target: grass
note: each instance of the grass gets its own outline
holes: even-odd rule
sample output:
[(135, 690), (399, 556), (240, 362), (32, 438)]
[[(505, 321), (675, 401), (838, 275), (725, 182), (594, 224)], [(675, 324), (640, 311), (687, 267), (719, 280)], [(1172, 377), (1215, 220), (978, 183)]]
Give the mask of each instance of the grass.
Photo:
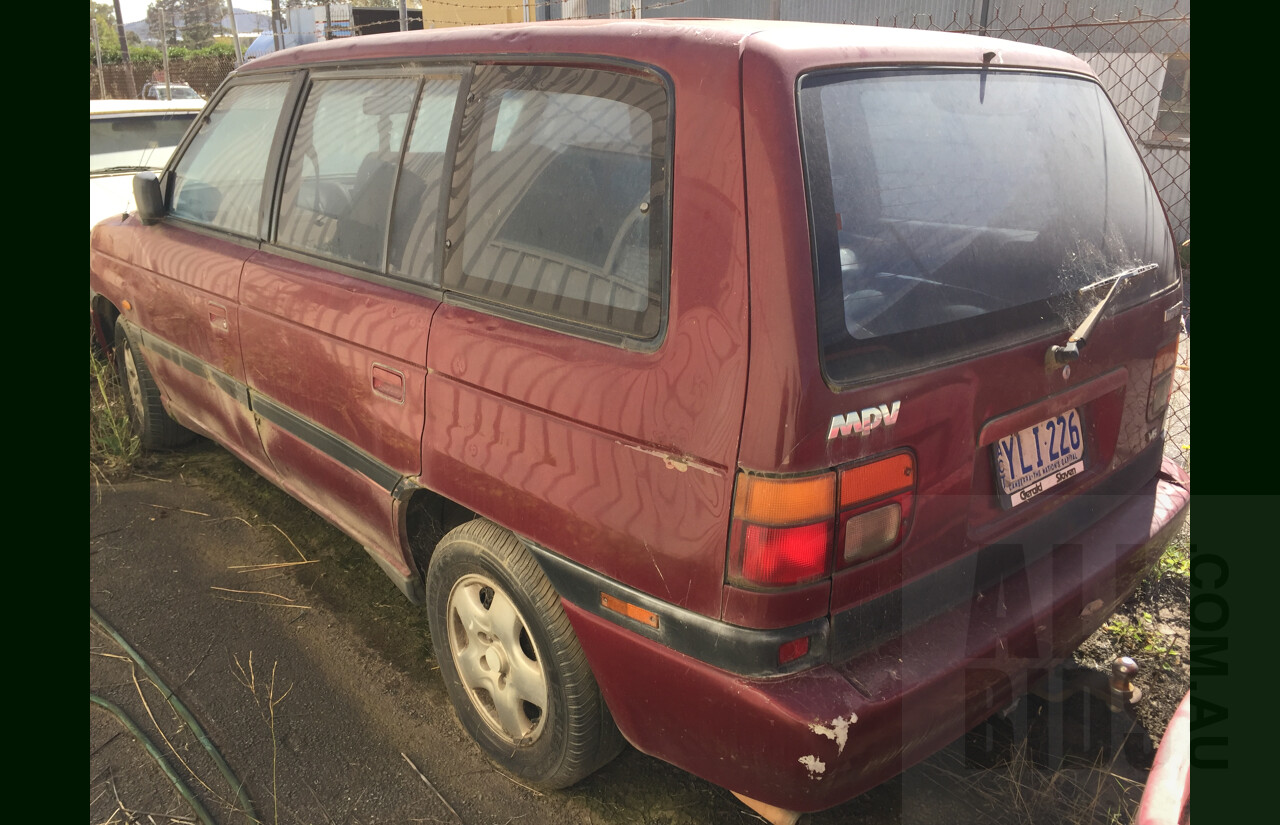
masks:
[(269, 729), (272, 747), (271, 782), (271, 794), (273, 802), (273, 824), (279, 825), (278, 760), (278, 742), (276, 732), (275, 708), (284, 701), (292, 690), (292, 685), (280, 696), (276, 697), (276, 673), (278, 662), (273, 662), (269, 684), (264, 685), (266, 697), (259, 696), (259, 683), (254, 672), (252, 650), (248, 655), (248, 666), (247, 671), (236, 656), (232, 658), (239, 673), (235, 678), (250, 692), (258, 709)]
[(1129, 825), (1135, 816), (1142, 790), (1142, 783), (1118, 773), (1113, 759), (1109, 762), (1101, 754), (1091, 765), (1080, 759), (1067, 759), (1054, 770), (1038, 764), (1027, 739), (1016, 740), (1007, 758), (991, 768), (977, 771), (949, 766), (940, 766), (941, 777), (959, 798), (981, 801), (972, 808), (978, 821), (992, 825), (1022, 825), (1026, 823), (1052, 823), (1056, 825)]
[(1143, 612), (1136, 622), (1126, 616), (1119, 616), (1104, 626), (1104, 630), (1111, 636), (1118, 649), (1140, 651), (1154, 658), (1159, 666), (1164, 669), (1171, 668), (1181, 654), (1176, 647), (1169, 644), (1164, 635), (1155, 629), (1152, 617), (1149, 612)]
[[(1156, 628), (1152, 613), (1145, 611), (1128, 615), (1118, 614), (1102, 628), (1111, 638), (1118, 649), (1142, 652), (1154, 659), (1157, 665), (1165, 670), (1169, 670), (1181, 654), (1176, 646)], [(1146, 578), (1145, 586), (1157, 593), (1164, 583), (1171, 582), (1185, 586), (1189, 579), (1190, 561), (1189, 544), (1177, 540), (1168, 546)]]
[(120, 382), (113, 363), (96, 355), (91, 344), (90, 355), (91, 377), (91, 402), (90, 447), (91, 474), (103, 477), (128, 471), (141, 455), (139, 440), (132, 430)]
[(1189, 579), (1190, 559), (1189, 544), (1176, 542), (1167, 547), (1157, 564), (1154, 573), (1161, 578), (1171, 575)]

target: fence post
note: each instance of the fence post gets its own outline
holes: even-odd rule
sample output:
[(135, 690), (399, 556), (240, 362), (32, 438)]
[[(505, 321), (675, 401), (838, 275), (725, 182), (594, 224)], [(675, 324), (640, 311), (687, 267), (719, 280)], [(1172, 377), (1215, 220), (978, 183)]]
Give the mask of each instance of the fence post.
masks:
[(172, 100), (169, 65), (169, 60), (164, 12), (162, 7), (158, 6), (161, 29), (161, 38), (163, 62), (163, 69), (165, 84), (166, 100)]
[(101, 53), (100, 40), (96, 18), (91, 16), (91, 32), (95, 48), (96, 62), (96, 68), (102, 99), (107, 99), (108, 95), (105, 83)]

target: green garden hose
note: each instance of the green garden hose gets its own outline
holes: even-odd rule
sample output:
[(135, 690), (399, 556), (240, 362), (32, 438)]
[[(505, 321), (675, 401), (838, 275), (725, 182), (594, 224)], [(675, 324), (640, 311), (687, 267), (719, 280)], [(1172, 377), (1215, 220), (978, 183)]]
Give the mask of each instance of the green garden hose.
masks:
[(216, 825), (209, 813), (190, 789), (175, 772), (155, 745), (124, 711), (108, 700), (96, 694), (90, 693), (91, 702), (95, 703), (112, 713), (147, 751), (161, 768), (181, 795), (193, 809), (198, 819), (205, 825)]
[(138, 652), (111, 626), (100, 615), (91, 605), (91, 619), (110, 635), (140, 668), (143, 672), (162, 692), (170, 705), (184, 720), (209, 754), (228, 783), (235, 790), (241, 810), (254, 822), (260, 822), (244, 788), (222, 756), (211, 742), (201, 726), (185, 706), (152, 669)]

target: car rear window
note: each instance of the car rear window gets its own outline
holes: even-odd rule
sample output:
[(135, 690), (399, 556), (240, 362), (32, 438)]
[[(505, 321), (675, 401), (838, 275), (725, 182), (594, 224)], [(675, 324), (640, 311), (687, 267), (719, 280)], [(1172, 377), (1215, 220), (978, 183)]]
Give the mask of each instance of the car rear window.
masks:
[(1131, 142), (1100, 86), (1082, 78), (1029, 72), (983, 70), (845, 71), (814, 73), (801, 79), (799, 97), (818, 296), (819, 336), (826, 375), (837, 383), (869, 380), (1005, 346), (1077, 325), (1101, 295), (1081, 288), (1141, 264), (1160, 264), (1154, 274), (1131, 280), (1114, 302), (1119, 310), (1174, 282), (1172, 249), (1162, 208)]

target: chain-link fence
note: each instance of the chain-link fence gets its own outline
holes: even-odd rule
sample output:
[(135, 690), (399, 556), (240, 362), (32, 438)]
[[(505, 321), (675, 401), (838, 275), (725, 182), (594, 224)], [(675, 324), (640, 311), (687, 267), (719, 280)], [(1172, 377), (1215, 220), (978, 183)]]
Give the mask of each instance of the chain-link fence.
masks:
[(969, 8), (940, 16), (911, 14), (908, 20), (894, 19), (893, 24), (905, 22), (906, 27), (965, 32), (1051, 47), (1072, 53), (1089, 63), (1116, 106), (1145, 163), (1166, 210), (1176, 242), (1185, 243), (1184, 334), (1179, 347), (1170, 407), (1166, 420), (1166, 453), (1189, 470), (1190, 450), (1189, 240), (1190, 236), (1190, 25), (1189, 0), (1175, 0), (1155, 14), (1133, 7), (1112, 10), (1111, 15), (1099, 16), (1101, 4), (1089, 5), (1060, 2), (1003, 7), (989, 4), (986, 19), (972, 13), (973, 3), (954, 3)]
[[(90, 73), (90, 99), (125, 99), (137, 97), (148, 81), (164, 81), (162, 63), (136, 61), (127, 66), (121, 63), (103, 65), (101, 79), (95, 66)], [(172, 83), (186, 83), (207, 99), (217, 87), (235, 67), (234, 58), (206, 57), (184, 59), (170, 59), (168, 77)]]

